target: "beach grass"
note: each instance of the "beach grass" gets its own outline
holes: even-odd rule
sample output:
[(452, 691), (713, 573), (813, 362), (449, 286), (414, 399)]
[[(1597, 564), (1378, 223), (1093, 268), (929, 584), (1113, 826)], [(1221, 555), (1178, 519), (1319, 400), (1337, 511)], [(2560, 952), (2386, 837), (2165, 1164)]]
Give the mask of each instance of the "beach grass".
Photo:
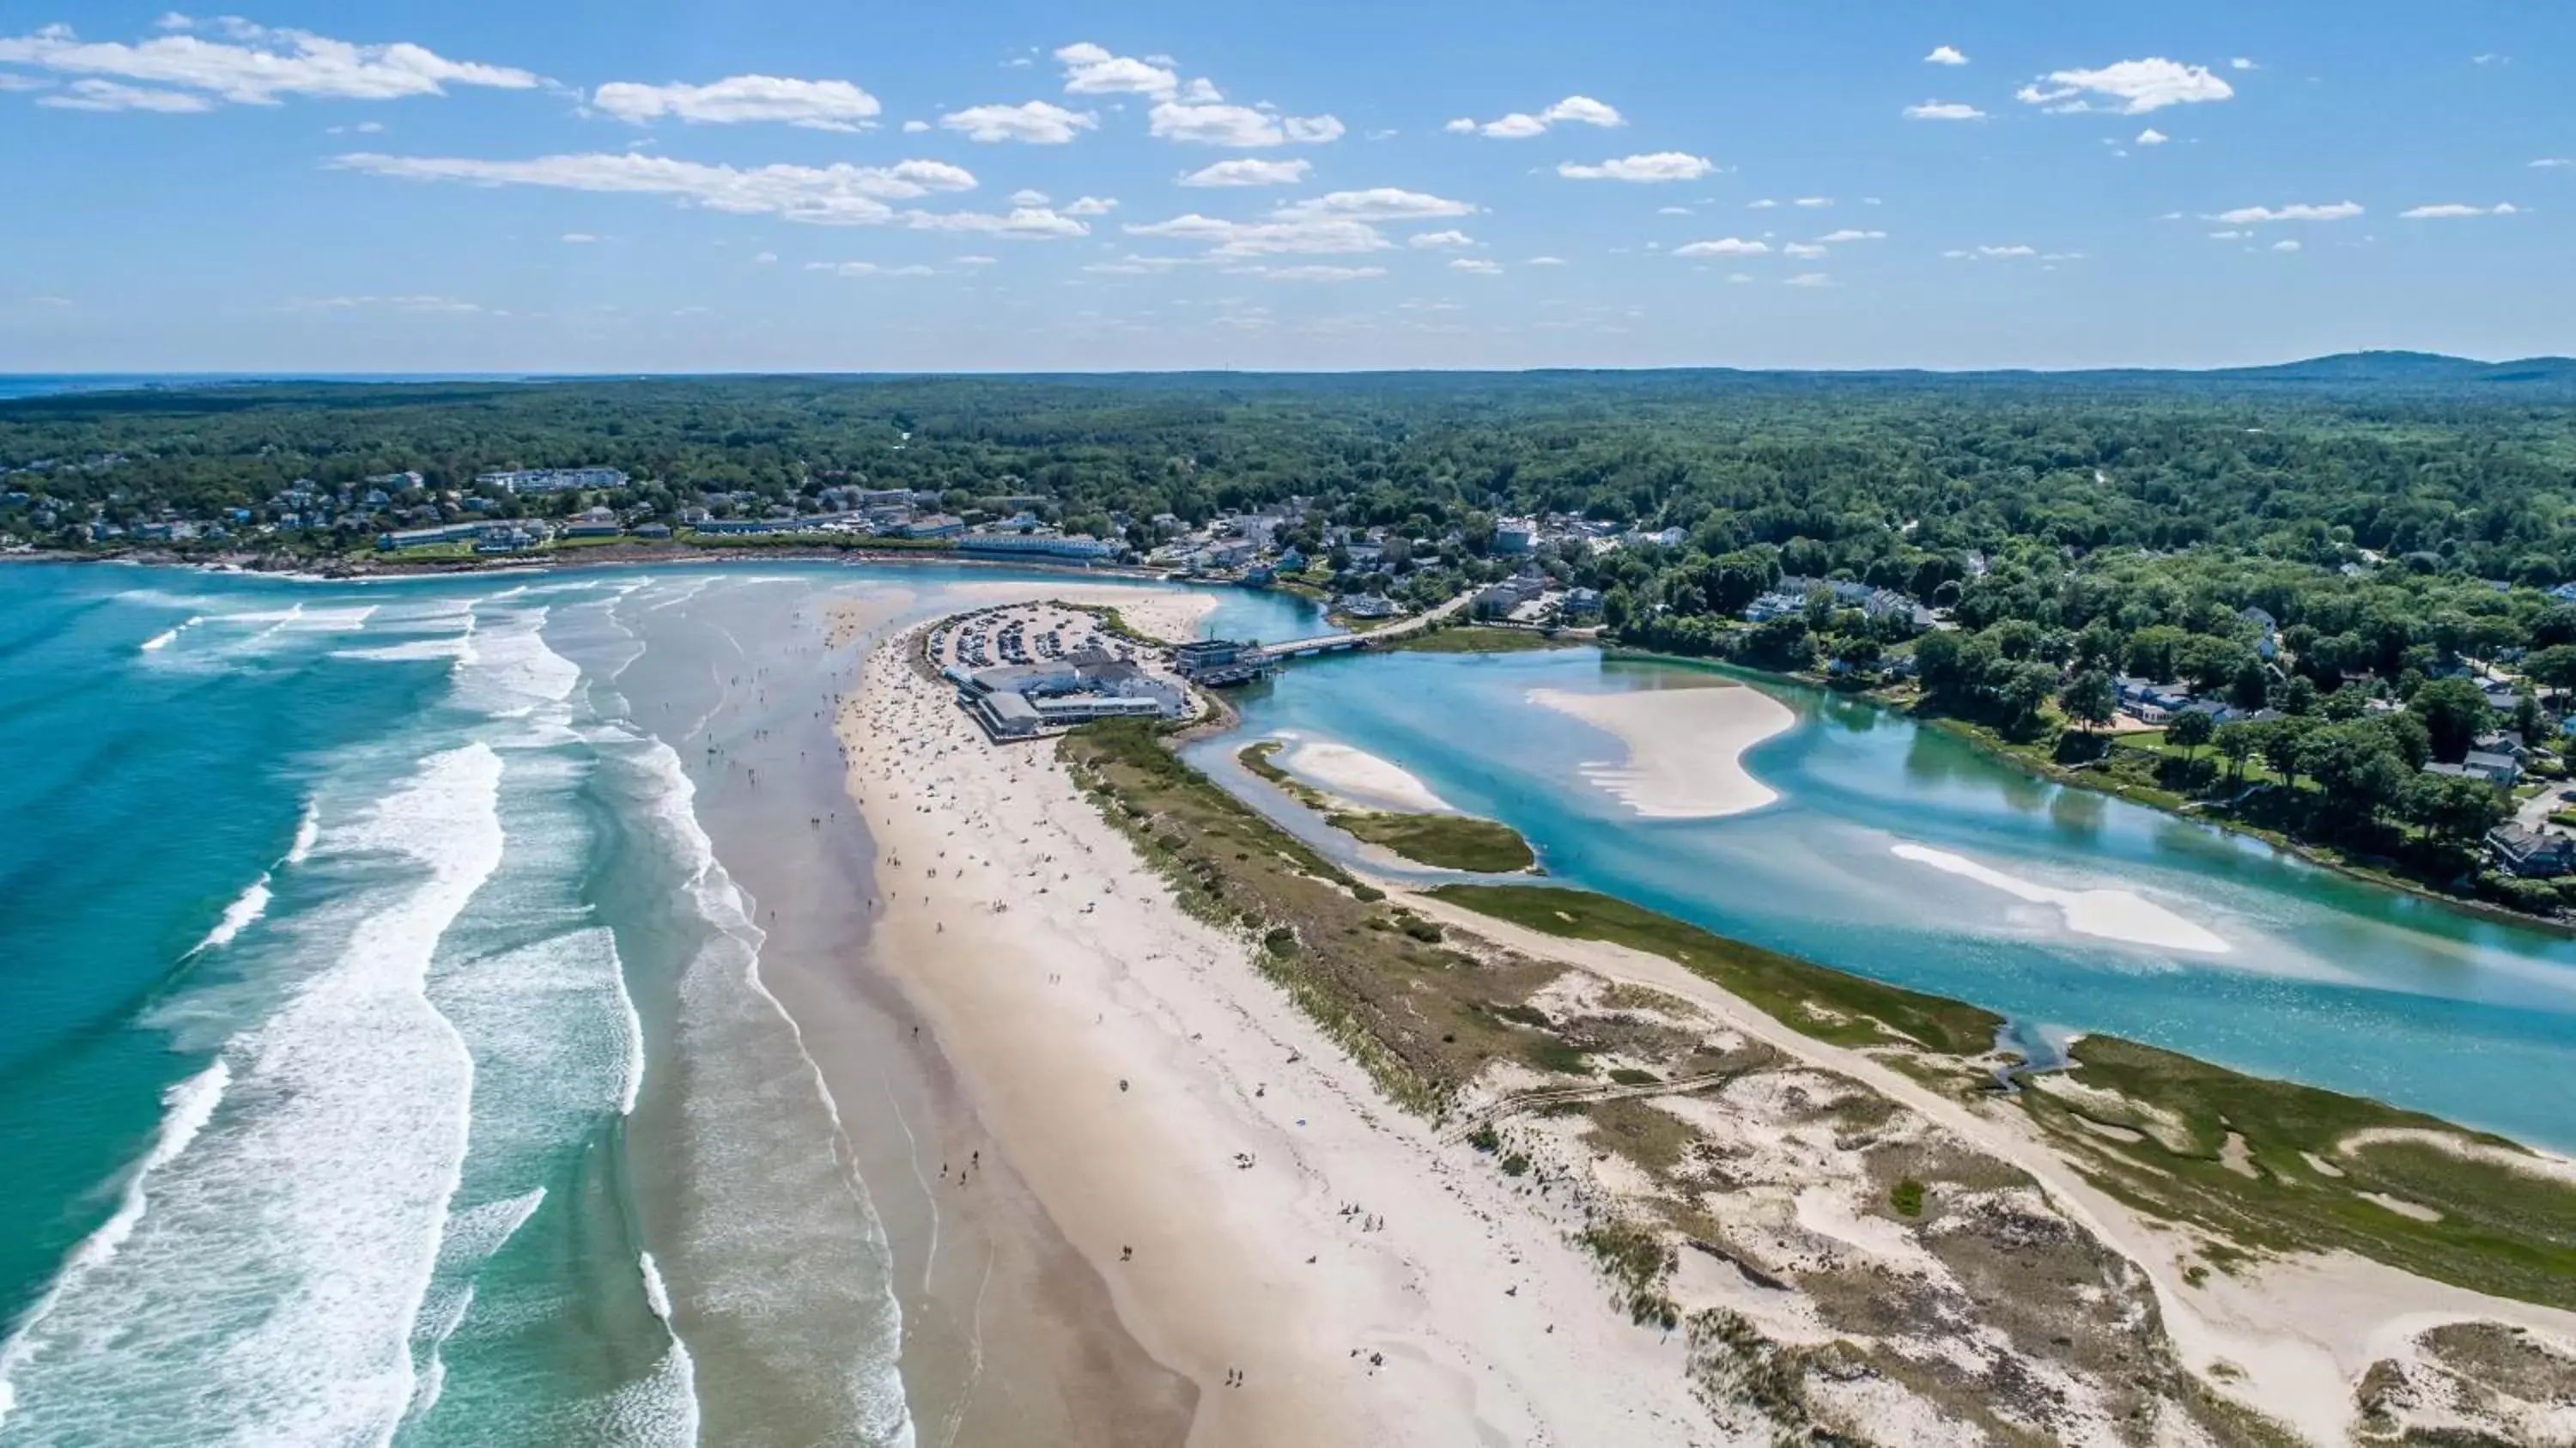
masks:
[(1398, 906), (1268, 820), (1171, 752), (1158, 728), (1139, 721), (1108, 721), (1073, 731), (1058, 742), (1060, 755), (1093, 802), (1171, 886), (1181, 907), (1200, 918), (1266, 940), (1279, 928), (1294, 932), (1295, 949), (1259, 951), (1260, 968), (1363, 1065), (1392, 1101), (1426, 1115), (1442, 1115), (1455, 1092), (1496, 1060), (1529, 1061), (1557, 1040), (1509, 1015), (1562, 968), (1517, 957), (1485, 961), (1444, 943), (1437, 927)]
[[(2348, 1250), (2430, 1278), (2545, 1305), (2576, 1301), (2576, 1183), (2508, 1141), (2363, 1098), (2257, 1077), (2117, 1038), (2088, 1036), (2070, 1050), (2082, 1096), (2025, 1089), (2020, 1101), (2105, 1190), (2154, 1216), (2193, 1222), (2247, 1249), (2277, 1251)], [(2116, 1120), (2120, 1102), (2136, 1103), (2139, 1114)], [(2133, 1128), (2117, 1137), (2086, 1121)]]
[(1838, 1045), (1858, 1047), (1911, 1043), (1939, 1054), (1966, 1057), (1990, 1052), (2004, 1018), (1981, 1008), (1884, 984), (1716, 935), (1698, 927), (1609, 896), (1580, 890), (1459, 884), (1431, 890), (1433, 897), (1549, 935), (1611, 942), (1670, 958), (1806, 1035)]
[[(2109, 1036), (2087, 1036), (2070, 1049), (2072, 1092), (2031, 1084), (2016, 1099), (2091, 1182), (2151, 1217), (2197, 1225), (2238, 1250), (2214, 1253), (2222, 1269), (2248, 1252), (2349, 1251), (2428, 1278), (2544, 1305), (2576, 1301), (2576, 1179), (2507, 1140), (2367, 1099), (2262, 1077)], [(1882, 984), (1744, 944), (1607, 896), (1550, 888), (1453, 884), (1430, 892), (1437, 898), (1551, 935), (1615, 942), (1671, 958), (1800, 1032), (1842, 1046), (1869, 1047), (1912, 1042), (1943, 1056), (1988, 1053), (2001, 1018), (1975, 1007)]]

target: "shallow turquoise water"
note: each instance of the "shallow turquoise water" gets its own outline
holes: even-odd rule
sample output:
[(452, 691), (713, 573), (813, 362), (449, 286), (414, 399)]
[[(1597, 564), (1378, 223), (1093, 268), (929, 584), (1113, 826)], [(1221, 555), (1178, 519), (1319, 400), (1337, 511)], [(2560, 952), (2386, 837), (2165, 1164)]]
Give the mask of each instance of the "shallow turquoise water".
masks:
[[(676, 1090), (670, 1121), (772, 1144), (762, 1165), (785, 1174), (804, 1141), (816, 1202), (763, 1201), (762, 1233), (792, 1232), (805, 1273), (845, 1307), (826, 1346), (886, 1442), (908, 1442), (891, 1316), (861, 1282), (883, 1236), (835, 1180), (828, 1104), (722, 1068), (752, 1058), (779, 1019), (756, 989), (757, 931), (697, 823), (673, 705), (620, 689), (749, 669), (725, 610), (744, 590), (903, 589), (934, 610), (947, 584), (1009, 576), (990, 569), (787, 567), (610, 571), (341, 584), (131, 568), (28, 565), (0, 571), (0, 871), (13, 903), (0, 935), (0, 1389), (0, 1443), (267, 1441), (690, 1441), (697, 1435), (695, 1364), (665, 1321), (666, 1284), (641, 1225), (629, 1136), (638, 1100)], [(1304, 627), (1312, 610), (1292, 598), (1228, 591), (1213, 626), (1277, 637)], [(795, 1292), (738, 1273), (728, 1290), (787, 1301)], [(654, 1071), (696, 1051), (685, 1090)]]
[[(2116, 1033), (2254, 1071), (2373, 1096), (2563, 1149), (2576, 1141), (2576, 942), (2366, 885), (2158, 811), (2037, 781), (1952, 738), (1875, 707), (1772, 681), (1760, 685), (1796, 710), (1798, 725), (1748, 751), (1746, 765), (1783, 798), (1760, 811), (1714, 820), (1642, 820), (1579, 772), (1584, 763), (1622, 760), (1618, 741), (1525, 697), (1534, 688), (1605, 692), (1669, 684), (1690, 666), (1612, 661), (1585, 650), (1521, 655), (1388, 654), (1302, 663), (1243, 696), (1244, 734), (1202, 747), (1193, 757), (1221, 772), (1243, 737), (1284, 730), (1347, 742), (1411, 769), (1454, 805), (1519, 827), (1557, 880), (1616, 894), (1750, 941), (2009, 1013), (2034, 1024)], [(2162, 949), (2072, 933), (2059, 910), (1895, 855), (1900, 843), (1935, 849), (2052, 890), (2124, 890), (2220, 937), (2223, 954)]]

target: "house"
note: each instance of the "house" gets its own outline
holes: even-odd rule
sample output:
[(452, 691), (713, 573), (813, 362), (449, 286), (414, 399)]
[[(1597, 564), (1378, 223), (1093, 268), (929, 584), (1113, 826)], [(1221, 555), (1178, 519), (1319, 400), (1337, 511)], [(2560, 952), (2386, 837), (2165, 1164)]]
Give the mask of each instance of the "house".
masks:
[(1494, 537), (1494, 551), (1503, 554), (1524, 554), (1530, 552), (1538, 539), (1538, 524), (1532, 519), (1503, 519), (1497, 524)]
[(567, 469), (518, 469), (477, 474), (476, 485), (491, 487), (516, 494), (540, 494), (591, 489), (616, 490), (627, 486), (628, 474), (605, 466)]
[(2509, 757), (2518, 764), (2529, 764), (2533, 752), (2526, 746), (2522, 736), (2515, 730), (2499, 730), (2477, 737), (2472, 743), (2472, 749), (2478, 752)]
[(2576, 582), (2564, 582), (2548, 590), (2548, 597), (2562, 603), (2576, 603)]
[(1597, 617), (1601, 614), (1603, 606), (1602, 595), (1598, 590), (1579, 587), (1568, 590), (1560, 602), (1560, 616), (1568, 620)]
[(2458, 763), (2427, 763), (2423, 772), (2475, 779), (2492, 784), (2509, 787), (2519, 782), (2522, 772), (2520, 764), (2508, 755), (2483, 752), (2473, 749)]
[(2515, 822), (2506, 822), (2489, 831), (2485, 841), (2489, 855), (2499, 867), (2521, 878), (2555, 878), (2576, 870), (2576, 838), (2556, 832), (2535, 831)]
[(1368, 620), (1391, 618), (1400, 612), (1399, 606), (1383, 594), (1356, 594), (1342, 596), (1333, 601), (1331, 611), (1353, 619)]
[(930, 514), (913, 518), (898, 526), (894, 535), (910, 539), (950, 539), (961, 537), (966, 530), (963, 520), (953, 515), (941, 514)]

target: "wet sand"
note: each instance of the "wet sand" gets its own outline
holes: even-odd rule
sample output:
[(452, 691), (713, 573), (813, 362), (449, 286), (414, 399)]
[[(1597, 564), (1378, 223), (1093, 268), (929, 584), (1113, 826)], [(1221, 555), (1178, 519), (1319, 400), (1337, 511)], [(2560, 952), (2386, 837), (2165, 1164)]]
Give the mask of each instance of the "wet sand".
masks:
[[(873, 843), (846, 797), (830, 714), (870, 629), (920, 602), (889, 587), (820, 590), (784, 587), (728, 590), (690, 602), (690, 621), (729, 635), (745, 654), (715, 661), (721, 677), (747, 681), (718, 701), (703, 694), (710, 669), (672, 664), (673, 688), (636, 678), (639, 716), (651, 719), (666, 692), (676, 715), (705, 723), (680, 752), (698, 786), (697, 813), (725, 867), (756, 903), (762, 981), (785, 1010), (839, 1111), (849, 1165), (881, 1222), (902, 1317), (901, 1366), (915, 1440), (924, 1445), (996, 1443), (1179, 1443), (1185, 1434), (1195, 1390), (1147, 1356), (1122, 1328), (1098, 1274), (1073, 1251), (982, 1129), (901, 990), (873, 966)], [(682, 1330), (698, 1353), (706, 1441), (797, 1443), (827, 1440), (846, 1430), (766, 1345), (690, 1329), (690, 1283), (674, 1279)], [(843, 628), (836, 648), (829, 625), (835, 599)]]

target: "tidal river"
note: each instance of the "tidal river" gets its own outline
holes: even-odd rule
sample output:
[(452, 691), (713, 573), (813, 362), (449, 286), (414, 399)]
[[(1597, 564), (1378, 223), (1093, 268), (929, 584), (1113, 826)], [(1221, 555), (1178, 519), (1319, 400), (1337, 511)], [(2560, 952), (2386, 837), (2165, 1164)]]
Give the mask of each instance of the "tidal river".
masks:
[(1712, 682), (1713, 669), (1605, 657), (1586, 649), (1531, 654), (1342, 656), (1294, 666), (1241, 698), (1243, 727), (1191, 755), (1246, 796), (1309, 829), (1230, 759), (1246, 740), (1281, 733), (1349, 745), (1409, 770), (1452, 806), (1518, 827), (1556, 882), (1608, 892), (1734, 937), (2006, 1013), (2035, 1037), (2082, 1030), (2118, 1034), (2240, 1068), (2378, 1098), (2564, 1151), (2576, 1137), (2576, 942), (2369, 885), (2159, 811), (2036, 780), (1953, 738), (1878, 707), (1767, 679), (1754, 685), (1790, 706), (1796, 722), (1743, 756), (1775, 803), (1724, 818), (1648, 819), (1606, 785), (1626, 763), (1620, 740), (1532, 697), (1534, 691), (1602, 693)]

